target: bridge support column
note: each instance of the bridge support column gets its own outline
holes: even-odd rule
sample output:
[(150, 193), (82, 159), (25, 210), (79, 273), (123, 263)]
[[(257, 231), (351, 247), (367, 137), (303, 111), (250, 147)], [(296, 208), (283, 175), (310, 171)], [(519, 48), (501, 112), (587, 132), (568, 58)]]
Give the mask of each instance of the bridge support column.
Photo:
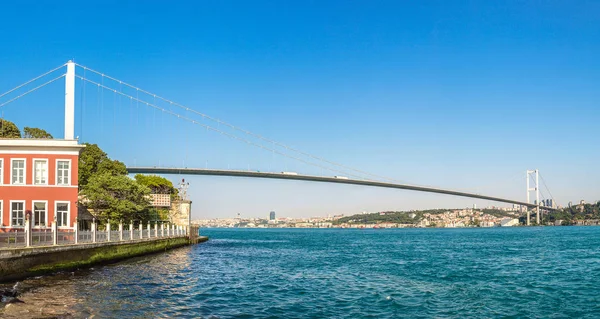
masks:
[(75, 63), (72, 61), (67, 61), (67, 69), (65, 79), (65, 115), (64, 140), (74, 140), (74, 116), (75, 94)]

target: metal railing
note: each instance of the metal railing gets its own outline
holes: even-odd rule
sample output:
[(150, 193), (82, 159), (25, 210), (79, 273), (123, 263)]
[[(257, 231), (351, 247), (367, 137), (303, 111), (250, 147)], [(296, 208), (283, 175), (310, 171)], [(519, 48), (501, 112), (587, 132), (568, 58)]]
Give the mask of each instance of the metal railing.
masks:
[(15, 248), (24, 247), (26, 244), (25, 240), (26, 236), (24, 231), (19, 231), (15, 230), (15, 231), (3, 233), (0, 233), (0, 248)]
[(43, 246), (52, 245), (53, 243), (53, 232), (51, 231), (45, 230), (41, 230), (39, 231), (32, 231), (32, 235), (31, 244), (33, 246)]
[[(15, 229), (5, 232), (0, 232), (0, 249), (61, 245), (110, 242), (145, 240), (152, 239), (189, 236), (188, 227), (178, 227), (161, 225), (160, 228), (156, 225), (144, 225), (147, 227), (133, 227), (133, 231), (120, 225), (118, 229), (123, 230), (106, 230), (98, 231), (95, 223), (92, 224), (92, 230), (78, 230), (75, 228), (58, 228), (54, 225), (49, 229), (32, 229), (26, 220), (26, 226), (22, 229)], [(131, 224), (128, 228), (132, 228)]]
[(75, 242), (75, 232), (73, 231), (60, 231), (60, 229), (57, 233), (57, 244), (60, 245), (74, 244)]
[(78, 237), (78, 243), (90, 243), (93, 241), (92, 236), (92, 231), (79, 231), (77, 235)]
[(98, 231), (97, 230), (95, 239), (96, 238), (95, 242), (104, 242), (108, 241), (107, 234), (107, 232), (105, 231)]

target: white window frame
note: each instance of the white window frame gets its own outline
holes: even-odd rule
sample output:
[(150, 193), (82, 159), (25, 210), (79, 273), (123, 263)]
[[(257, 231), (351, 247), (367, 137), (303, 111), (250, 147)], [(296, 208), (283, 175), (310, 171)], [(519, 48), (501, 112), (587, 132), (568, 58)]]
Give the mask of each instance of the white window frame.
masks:
[[(34, 158), (32, 162), (33, 167), (32, 169), (33, 175), (32, 184), (35, 185), (48, 185), (49, 173), (49, 166), (48, 159), (40, 158)], [(45, 182), (43, 183), (37, 183), (36, 180), (37, 175), (36, 162), (39, 162), (37, 161), (45, 162), (46, 166)]]
[(4, 226), (3, 221), (3, 216), (4, 218), (3, 214), (4, 210), (3, 209), (3, 204), (4, 204), (3, 200), (0, 199), (0, 228)]
[[(13, 158), (11, 159), (10, 176), (10, 184), (13, 185), (26, 185), (27, 179), (26, 181), (27, 173), (27, 160), (24, 158)], [(23, 172), (23, 183), (14, 183), (13, 180), (13, 165), (14, 161), (21, 161), (21, 159), (24, 163)], [(12, 207), (11, 210), (12, 212)]]
[[(55, 201), (54, 208), (54, 215), (56, 218), (56, 220), (58, 228), (69, 228), (70, 226), (71, 205), (72, 204), (68, 201)], [(57, 208), (59, 204), (67, 204), (67, 221), (66, 226), (59, 225), (58, 222), (58, 208)]]
[[(9, 224), (11, 228), (24, 228), (26, 216), (26, 201), (24, 200), (11, 200), (10, 203), (10, 215)], [(23, 205), (23, 225), (21, 226), (17, 225), (13, 225), (12, 220), (13, 222), (13, 203), (22, 203)]]
[[(72, 163), (71, 159), (56, 159), (55, 164), (55, 185), (60, 186), (71, 186), (72, 174)], [(69, 174), (67, 183), (65, 184), (59, 184), (59, 170), (58, 163), (63, 161), (66, 162), (70, 163), (69, 164), (68, 174)]]
[[(48, 202), (47, 200), (32, 200), (32, 209), (31, 220), (31, 224), (33, 228), (47, 228), (49, 227), (48, 220), (49, 211)], [(36, 217), (35, 214), (35, 204), (38, 203), (44, 203), (45, 205), (45, 219), (44, 221), (45, 225), (43, 226), (35, 226)]]
[[(2, 158), (0, 158), (0, 185), (3, 185), (4, 178), (4, 174), (3, 174), (5, 170), (4, 159)], [(0, 224), (1, 226), (1, 221)]]

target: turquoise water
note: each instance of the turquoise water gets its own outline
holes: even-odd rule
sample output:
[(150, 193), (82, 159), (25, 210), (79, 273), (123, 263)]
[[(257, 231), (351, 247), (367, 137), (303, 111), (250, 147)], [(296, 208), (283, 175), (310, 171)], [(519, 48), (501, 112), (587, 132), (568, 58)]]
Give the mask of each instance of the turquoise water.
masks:
[(34, 297), (49, 293), (62, 294), (73, 300), (66, 306), (74, 316), (119, 317), (254, 318), (462, 318), (600, 318), (600, 227), (547, 227), (541, 228), (354, 230), (246, 229), (201, 230), (212, 239), (207, 243), (82, 272), (26, 281), (24, 286), (45, 286), (30, 292)]

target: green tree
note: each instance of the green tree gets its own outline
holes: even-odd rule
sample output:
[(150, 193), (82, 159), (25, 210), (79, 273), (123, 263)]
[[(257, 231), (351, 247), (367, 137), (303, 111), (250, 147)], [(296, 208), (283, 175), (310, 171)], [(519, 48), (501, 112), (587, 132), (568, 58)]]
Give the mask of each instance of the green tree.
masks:
[(25, 138), (46, 139), (52, 139), (53, 137), (51, 134), (46, 131), (42, 129), (38, 128), (25, 127), (23, 130), (23, 137)]
[(150, 201), (150, 189), (142, 185), (125, 175), (114, 175), (107, 173), (92, 175), (80, 193), (83, 197), (83, 203), (94, 211), (94, 215), (99, 219), (103, 220), (110, 219), (114, 221), (121, 220), (128, 222), (134, 220), (147, 221), (151, 218), (149, 209)]
[(173, 185), (171, 181), (163, 177), (155, 175), (149, 175), (137, 174), (134, 179), (140, 184), (145, 186), (149, 188), (153, 194), (171, 194), (173, 199), (173, 195), (177, 195), (178, 191)]
[(21, 133), (19, 129), (14, 123), (7, 120), (1, 119), (0, 120), (0, 138), (21, 138)]
[(96, 173), (101, 174), (109, 174), (114, 176), (127, 175), (127, 172), (125, 164), (117, 160), (113, 160), (108, 159), (101, 161), (99, 165), (98, 164), (98, 169)]
[(127, 174), (125, 165), (121, 162), (115, 160), (111, 160), (106, 153), (99, 148), (97, 144), (93, 144), (83, 143), (87, 146), (82, 151), (79, 158), (79, 186), (81, 190), (88, 182), (91, 177), (96, 174), (107, 174), (115, 176), (122, 176)]

